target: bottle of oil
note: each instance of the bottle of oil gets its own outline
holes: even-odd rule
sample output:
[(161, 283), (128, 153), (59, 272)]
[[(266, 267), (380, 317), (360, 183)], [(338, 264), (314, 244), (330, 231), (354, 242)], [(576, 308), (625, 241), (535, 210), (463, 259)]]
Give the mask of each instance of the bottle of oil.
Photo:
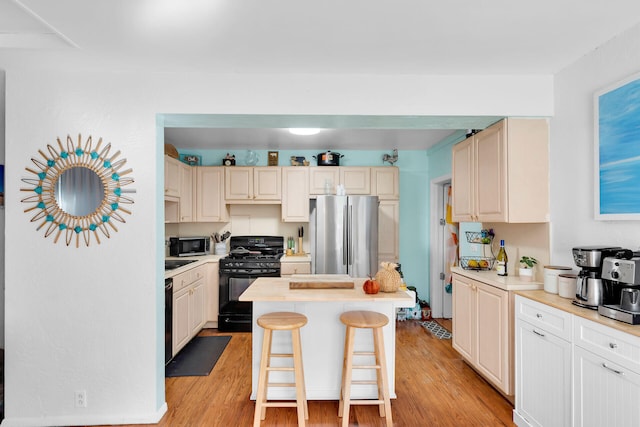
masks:
[(507, 268), (508, 258), (504, 245), (504, 240), (500, 240), (500, 247), (498, 253), (496, 257), (496, 266), (497, 274), (501, 276), (507, 276), (508, 274)]

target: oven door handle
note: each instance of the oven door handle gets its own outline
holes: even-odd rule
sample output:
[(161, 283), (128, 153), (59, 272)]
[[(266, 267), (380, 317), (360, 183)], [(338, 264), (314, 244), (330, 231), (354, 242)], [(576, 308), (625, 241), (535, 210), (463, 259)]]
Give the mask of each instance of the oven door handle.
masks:
[(224, 321), (226, 323), (252, 323), (252, 320), (239, 319), (235, 319), (225, 318)]

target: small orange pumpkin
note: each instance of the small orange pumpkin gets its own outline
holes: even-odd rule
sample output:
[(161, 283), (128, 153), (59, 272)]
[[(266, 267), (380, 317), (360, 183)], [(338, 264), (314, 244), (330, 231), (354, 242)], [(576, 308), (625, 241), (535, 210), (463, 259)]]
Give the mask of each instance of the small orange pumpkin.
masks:
[(366, 294), (376, 294), (380, 291), (380, 286), (378, 282), (374, 279), (370, 277), (366, 280), (363, 285), (363, 289)]

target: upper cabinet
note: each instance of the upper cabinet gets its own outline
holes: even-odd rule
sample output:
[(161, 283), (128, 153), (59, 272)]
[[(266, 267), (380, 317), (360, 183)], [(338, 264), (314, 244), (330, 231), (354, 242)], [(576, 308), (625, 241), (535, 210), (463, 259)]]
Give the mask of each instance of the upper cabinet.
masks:
[(395, 181), (388, 183), (382, 184), (382, 187), (389, 186), (380, 190), (384, 193), (389, 192), (398, 192), (397, 188), (392, 190), (391, 187), (397, 184), (397, 168), (393, 167), (342, 167), (318, 166), (316, 167), (309, 167), (309, 172), (310, 176), (309, 181), (310, 186), (309, 191), (312, 196), (327, 194), (336, 194), (337, 185), (343, 185), (347, 195), (378, 195), (373, 187), (372, 181), (376, 179), (374, 170), (388, 170), (388, 173), (395, 174)]
[(249, 203), (262, 202), (273, 203), (281, 201), (281, 169), (278, 167), (225, 167), (225, 197), (227, 202), (242, 203)]
[(397, 167), (393, 166), (384, 166), (382, 167), (371, 167), (371, 194), (378, 196), (380, 200), (399, 200), (399, 171)]
[(505, 119), (455, 145), (452, 154), (452, 177), (453, 201), (452, 212), (454, 221), (475, 221), (524, 223), (549, 222), (549, 172), (548, 159), (549, 147), (548, 124), (546, 119)]
[(371, 195), (371, 167), (340, 167), (339, 171), (340, 177), (340, 184), (344, 186), (345, 192), (348, 195)]
[(336, 190), (336, 186), (340, 183), (339, 167), (323, 166), (312, 167), (309, 167), (309, 193), (312, 195), (335, 194)]
[(182, 163), (178, 160), (165, 155), (164, 160), (164, 193), (165, 197), (180, 197), (180, 168)]
[(195, 197), (195, 222), (225, 222), (229, 220), (229, 212), (224, 197), (224, 167), (205, 167), (201, 166), (195, 168), (196, 172)]
[(194, 218), (193, 211), (194, 213), (194, 175), (193, 168), (185, 163), (180, 163), (180, 200), (179, 204), (180, 222), (193, 222)]
[(309, 171), (307, 167), (282, 167), (282, 222), (309, 222)]

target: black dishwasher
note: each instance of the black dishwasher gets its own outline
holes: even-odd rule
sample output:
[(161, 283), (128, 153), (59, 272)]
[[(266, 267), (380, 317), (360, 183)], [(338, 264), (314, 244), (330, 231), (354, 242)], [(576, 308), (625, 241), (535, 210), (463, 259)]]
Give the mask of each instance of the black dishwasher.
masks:
[(165, 281), (165, 365), (171, 361), (172, 357), (172, 312), (173, 290), (173, 282), (172, 278), (166, 278)]

